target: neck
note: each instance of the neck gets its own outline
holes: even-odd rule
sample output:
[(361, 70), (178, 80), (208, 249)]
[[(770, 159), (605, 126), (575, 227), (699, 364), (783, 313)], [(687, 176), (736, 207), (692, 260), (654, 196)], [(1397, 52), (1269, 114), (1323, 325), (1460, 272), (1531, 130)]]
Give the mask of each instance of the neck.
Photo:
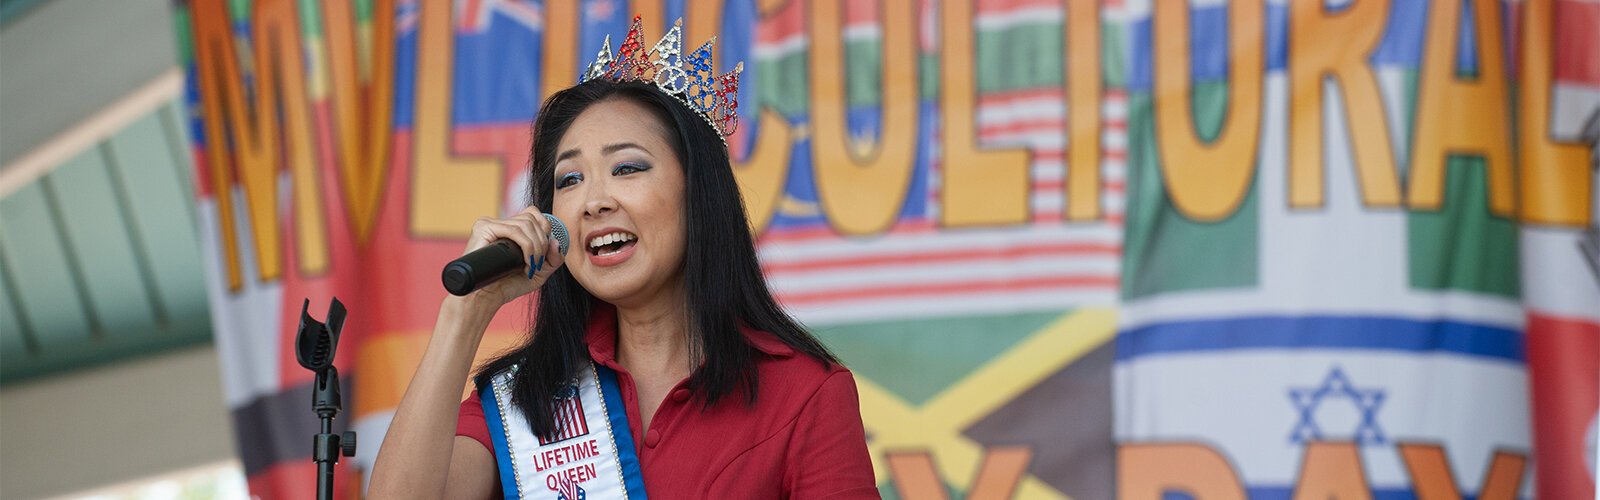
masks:
[(617, 346), (617, 362), (636, 375), (649, 374), (671, 376), (675, 379), (687, 376), (691, 368), (689, 353), (689, 323), (682, 296), (662, 297), (647, 303), (625, 308), (619, 306), (617, 310), (618, 337)]

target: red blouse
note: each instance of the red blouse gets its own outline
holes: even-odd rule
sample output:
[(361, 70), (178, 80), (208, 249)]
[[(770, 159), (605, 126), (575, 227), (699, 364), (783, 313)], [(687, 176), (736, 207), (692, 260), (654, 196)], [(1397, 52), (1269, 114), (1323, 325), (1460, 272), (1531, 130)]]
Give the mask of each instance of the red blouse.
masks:
[[(755, 499), (760, 498), (878, 498), (863, 428), (855, 383), (850, 372), (842, 366), (825, 367), (816, 359), (796, 352), (772, 334), (763, 331), (745, 330), (748, 341), (758, 351), (759, 393), (752, 407), (741, 396), (726, 397), (706, 410), (682, 381), (660, 405), (647, 431), (641, 428), (640, 407), (633, 378), (616, 360), (616, 319), (613, 311), (598, 311), (590, 322), (586, 340), (593, 361), (616, 370), (647, 492), (652, 499), (693, 498)], [(493, 454), (493, 447), (477, 391), (460, 406), (457, 434), (475, 439)]]

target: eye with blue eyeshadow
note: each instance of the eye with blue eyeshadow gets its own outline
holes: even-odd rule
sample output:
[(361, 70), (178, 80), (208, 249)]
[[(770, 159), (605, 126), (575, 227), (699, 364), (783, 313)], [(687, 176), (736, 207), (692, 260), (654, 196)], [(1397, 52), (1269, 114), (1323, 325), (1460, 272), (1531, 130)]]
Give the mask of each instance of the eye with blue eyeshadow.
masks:
[(562, 189), (582, 180), (582, 174), (578, 172), (569, 172), (559, 177), (555, 187), (558, 189)]
[(651, 167), (645, 164), (628, 162), (619, 164), (613, 167), (612, 174), (615, 176), (620, 176), (649, 170)]

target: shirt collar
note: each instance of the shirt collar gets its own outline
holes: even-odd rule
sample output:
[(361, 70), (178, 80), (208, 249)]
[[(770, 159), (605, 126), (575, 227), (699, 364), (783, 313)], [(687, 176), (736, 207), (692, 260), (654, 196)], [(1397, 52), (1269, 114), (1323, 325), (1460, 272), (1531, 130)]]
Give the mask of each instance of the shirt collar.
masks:
[[(585, 339), (592, 359), (596, 362), (615, 368), (617, 340), (617, 321), (615, 307), (597, 299), (593, 305), (587, 327)], [(778, 357), (789, 357), (795, 353), (794, 349), (771, 333), (749, 328), (741, 324), (740, 329), (749, 345), (767, 355)]]

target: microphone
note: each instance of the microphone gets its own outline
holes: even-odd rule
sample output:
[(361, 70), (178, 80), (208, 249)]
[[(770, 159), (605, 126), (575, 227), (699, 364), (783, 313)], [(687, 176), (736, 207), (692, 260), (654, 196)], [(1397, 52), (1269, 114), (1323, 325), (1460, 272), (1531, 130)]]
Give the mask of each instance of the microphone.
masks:
[[(464, 296), (480, 288), (520, 269), (528, 263), (524, 260), (522, 249), (513, 241), (502, 238), (484, 247), (462, 256), (446, 265), (442, 273), (442, 281), (446, 290), (457, 296)], [(557, 241), (559, 250), (564, 256), (569, 246), (568, 233), (563, 223), (552, 214), (541, 214), (551, 223), (551, 237)]]

